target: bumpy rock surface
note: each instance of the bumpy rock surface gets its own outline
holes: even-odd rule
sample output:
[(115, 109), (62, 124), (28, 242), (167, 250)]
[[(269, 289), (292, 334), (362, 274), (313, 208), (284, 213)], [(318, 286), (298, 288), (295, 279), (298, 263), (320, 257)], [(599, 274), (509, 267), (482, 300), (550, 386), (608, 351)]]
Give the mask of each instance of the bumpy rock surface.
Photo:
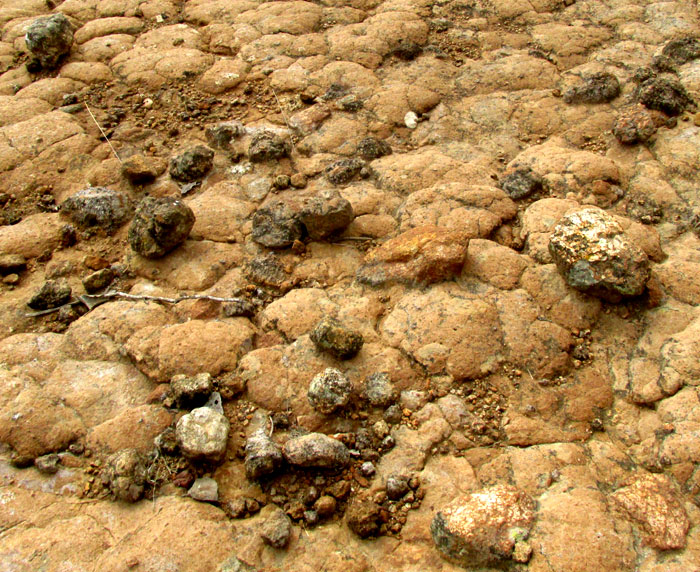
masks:
[(328, 368), (325, 371), (314, 376), (309, 385), (307, 396), (312, 407), (321, 413), (326, 414), (330, 414), (337, 410), (346, 406), (349, 402), (352, 391), (352, 385), (348, 378), (339, 370), (334, 368)]
[(281, 509), (277, 508), (269, 513), (264, 523), (260, 529), (260, 535), (265, 543), (277, 549), (282, 549), (286, 547), (289, 542), (291, 533), (291, 522), (288, 516)]
[(646, 255), (625, 233), (617, 221), (602, 210), (588, 208), (566, 215), (555, 227), (550, 239), (549, 250), (558, 268), (569, 284), (576, 289), (616, 302), (623, 297), (638, 296), (644, 291), (649, 275), (649, 261)]
[(432, 283), (448, 280), (460, 272), (466, 258), (469, 240), (465, 233), (429, 226), (419, 226), (389, 240), (366, 256), (365, 263), (358, 271), (358, 280), (374, 286), (390, 283)]
[(185, 182), (191, 182), (202, 178), (210, 171), (213, 166), (214, 152), (206, 146), (199, 145), (185, 151), (172, 158), (170, 164), (169, 171), (172, 178)]
[(147, 474), (145, 461), (141, 454), (134, 449), (125, 449), (114, 454), (106, 460), (106, 464), (101, 474), (101, 478), (114, 497), (118, 500), (129, 502), (136, 502), (143, 496), (146, 484)]
[(350, 459), (349, 452), (344, 444), (321, 433), (313, 433), (290, 439), (283, 445), (283, 453), (286, 460), (292, 465), (308, 468), (314, 467), (324, 469), (340, 469), (349, 463)]
[(248, 150), (248, 156), (251, 162), (259, 162), (279, 159), (285, 156), (288, 152), (287, 145), (283, 139), (274, 132), (263, 130), (253, 135), (250, 142)]
[(194, 376), (178, 375), (174, 376), (170, 381), (170, 388), (177, 403), (182, 407), (195, 407), (203, 405), (206, 403), (214, 389), (212, 377), (209, 373), (202, 373)]
[(474, 567), (497, 564), (502, 561), (511, 559), (522, 549), (518, 545), (526, 540), (535, 518), (534, 501), (525, 493), (507, 485), (497, 485), (455, 500), (438, 512), (430, 525), (431, 535), (440, 552), (451, 561), (466, 567)]
[(361, 349), (364, 341), (361, 334), (344, 326), (341, 322), (334, 318), (330, 317), (325, 317), (317, 323), (310, 335), (311, 339), (315, 343), (319, 350), (326, 352), (341, 360), (349, 359), (355, 356)]
[(219, 462), (223, 459), (226, 449), (230, 425), (225, 416), (209, 407), (200, 407), (183, 416), (178, 422), (176, 428), (176, 436), (178, 444), (184, 455), (190, 459), (211, 462)]
[(55, 68), (61, 58), (70, 52), (73, 42), (73, 29), (70, 22), (63, 13), (58, 13), (51, 16), (37, 19), (28, 27), (26, 35), (26, 42), (27, 48), (38, 61), (42, 67), (49, 69)]
[(595, 74), (582, 77), (582, 84), (572, 87), (563, 94), (564, 101), (568, 103), (601, 103), (608, 102), (616, 98), (620, 93), (620, 84), (618, 79), (615, 75), (605, 72)]
[(261, 428), (256, 431), (247, 439), (245, 447), (245, 470), (248, 478), (256, 480), (261, 477), (275, 473), (279, 469), (283, 462), (283, 457), (281, 448), (270, 438), (266, 428)]
[(109, 233), (116, 231), (118, 227), (130, 219), (133, 212), (133, 207), (131, 201), (127, 195), (121, 192), (101, 187), (95, 187), (82, 190), (65, 200), (61, 205), (61, 212), (73, 222), (83, 228), (94, 228), (103, 230)]
[(129, 230), (128, 238), (132, 249), (139, 254), (147, 258), (159, 258), (164, 256), (187, 239), (195, 221), (195, 216), (191, 209), (179, 199), (167, 197), (158, 199), (146, 198), (139, 203)]
[(691, 103), (691, 99), (684, 87), (678, 80), (665, 78), (653, 78), (646, 81), (639, 86), (639, 98), (640, 102), (650, 109), (655, 110), (662, 111), (672, 116), (678, 115)]
[(42, 286), (30, 299), (27, 304), (30, 308), (40, 311), (58, 307), (70, 301), (72, 292), (70, 285), (63, 278), (56, 280), (48, 280)]

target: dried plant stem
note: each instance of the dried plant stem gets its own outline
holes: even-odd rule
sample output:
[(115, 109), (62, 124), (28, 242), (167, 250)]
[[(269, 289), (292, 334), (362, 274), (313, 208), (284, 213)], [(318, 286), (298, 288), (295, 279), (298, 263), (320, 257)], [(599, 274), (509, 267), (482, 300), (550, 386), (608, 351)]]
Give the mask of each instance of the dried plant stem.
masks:
[(105, 140), (106, 140), (110, 148), (120, 163), (123, 163), (112, 144), (107, 135), (97, 121), (95, 117), (85, 101), (84, 104), (88, 112), (95, 124), (97, 126)]

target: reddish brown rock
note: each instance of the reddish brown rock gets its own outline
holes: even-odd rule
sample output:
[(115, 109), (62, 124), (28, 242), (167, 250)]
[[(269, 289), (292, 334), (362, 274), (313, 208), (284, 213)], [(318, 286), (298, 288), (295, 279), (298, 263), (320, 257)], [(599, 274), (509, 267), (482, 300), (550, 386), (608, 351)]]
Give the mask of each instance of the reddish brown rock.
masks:
[(366, 256), (365, 263), (358, 271), (358, 280), (374, 286), (390, 283), (433, 283), (451, 279), (455, 275), (459, 273), (466, 259), (469, 240), (468, 236), (460, 231), (447, 230), (434, 226), (420, 226), (412, 229), (386, 242)]
[(621, 488), (610, 496), (613, 502), (621, 509), (628, 519), (640, 526), (644, 534), (644, 542), (651, 547), (661, 550), (674, 550), (686, 547), (686, 538), (690, 525), (687, 515), (668, 477), (660, 474), (645, 474), (631, 485)]

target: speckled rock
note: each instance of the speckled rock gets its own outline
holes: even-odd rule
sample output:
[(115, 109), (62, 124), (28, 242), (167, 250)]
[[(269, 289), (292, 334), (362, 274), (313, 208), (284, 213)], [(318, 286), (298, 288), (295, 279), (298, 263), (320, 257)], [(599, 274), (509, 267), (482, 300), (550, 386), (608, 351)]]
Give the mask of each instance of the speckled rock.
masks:
[(349, 505), (346, 514), (346, 521), (350, 529), (361, 538), (365, 538), (376, 535), (380, 529), (380, 506), (366, 494), (355, 497)]
[(542, 187), (542, 178), (530, 168), (516, 168), (503, 176), (500, 182), (500, 186), (508, 195), (511, 199), (516, 200), (527, 198)]
[(366, 256), (365, 263), (358, 271), (357, 276), (360, 281), (374, 286), (378, 286), (389, 283), (430, 283), (448, 280), (460, 272), (466, 259), (469, 240), (465, 233), (432, 226), (420, 226), (407, 231), (389, 240)]
[(286, 547), (289, 542), (292, 528), (291, 521), (284, 511), (275, 506), (268, 514), (266, 519), (260, 528), (260, 535), (265, 543), (273, 548), (282, 549)]
[(324, 414), (330, 414), (339, 409), (343, 408), (348, 404), (352, 391), (352, 385), (348, 378), (339, 370), (334, 368), (327, 368), (324, 372), (317, 374), (312, 380), (308, 389), (307, 396), (310, 403), (314, 409)]
[(112, 233), (130, 218), (133, 212), (133, 207), (131, 201), (127, 195), (121, 192), (102, 187), (91, 187), (78, 192), (67, 199), (61, 205), (61, 213), (66, 216), (75, 224), (83, 228), (96, 228)]
[(129, 502), (136, 502), (142, 497), (146, 486), (147, 473), (145, 461), (142, 455), (136, 449), (126, 449), (113, 454), (106, 460), (104, 469), (102, 470), (101, 477), (103, 483), (117, 500)]
[(170, 386), (173, 396), (178, 404), (182, 407), (197, 407), (205, 404), (214, 389), (212, 377), (210, 374), (205, 372), (194, 376), (178, 375), (174, 376), (170, 381)]
[(595, 74), (584, 76), (582, 84), (575, 86), (564, 92), (563, 97), (564, 101), (571, 104), (580, 103), (603, 103), (611, 101), (620, 95), (620, 84), (618, 78), (613, 74), (606, 72), (601, 72)]
[(280, 200), (276, 200), (258, 209), (252, 218), (252, 239), (262, 245), (269, 248), (285, 248), (292, 245), (295, 240), (301, 239), (303, 232), (303, 228), (295, 213), (288, 204)]
[(280, 159), (288, 154), (288, 148), (286, 142), (277, 134), (268, 130), (262, 130), (252, 136), (248, 150), (248, 156), (251, 162), (260, 162)]
[(363, 344), (363, 338), (361, 334), (344, 326), (341, 322), (334, 318), (326, 316), (316, 324), (310, 335), (312, 340), (320, 351), (324, 351), (340, 360), (350, 359), (356, 355), (360, 350)]
[(618, 222), (605, 212), (596, 208), (585, 208), (566, 215), (560, 221), (554, 229), (550, 237), (549, 250), (559, 270), (572, 287), (585, 292), (614, 302), (623, 298), (643, 294), (649, 275), (649, 260), (645, 253), (629, 239)]
[(640, 105), (623, 110), (614, 122), (613, 129), (613, 133), (620, 142), (628, 145), (645, 142), (656, 132), (657, 128), (649, 111)]
[(325, 189), (303, 197), (301, 204), (297, 204), (296, 209), (298, 213), (297, 218), (303, 225), (309, 237), (314, 240), (326, 238), (335, 232), (343, 229), (349, 225), (355, 217), (350, 202), (341, 196), (336, 190)]
[(203, 145), (198, 145), (190, 149), (184, 151), (171, 159), (169, 170), (171, 177), (180, 181), (187, 182), (195, 181), (205, 176), (213, 167), (214, 151)]
[(39, 311), (59, 307), (69, 302), (72, 294), (72, 290), (66, 279), (60, 279), (56, 280), (48, 280), (42, 286), (30, 299), (26, 304), (31, 308)]
[(530, 529), (535, 519), (534, 502), (530, 496), (509, 485), (497, 485), (454, 500), (435, 515), (430, 527), (432, 538), (443, 556), (454, 563), (467, 567), (495, 565), (511, 559), (523, 549), (519, 545), (527, 540)]
[(685, 88), (678, 80), (666, 78), (653, 78), (647, 80), (640, 85), (638, 96), (641, 103), (650, 109), (661, 111), (672, 116), (679, 115), (692, 101), (692, 100)]
[(57, 13), (50, 16), (37, 19), (29, 26), (25, 37), (27, 48), (43, 68), (51, 69), (56, 67), (62, 57), (70, 52), (73, 41), (73, 30), (69, 20), (63, 13)]
[(225, 454), (229, 431), (229, 423), (225, 416), (208, 407), (200, 407), (183, 416), (178, 422), (176, 428), (176, 437), (182, 453), (189, 459), (213, 462), (220, 462)]
[(380, 372), (370, 375), (366, 380), (363, 389), (363, 394), (372, 406), (379, 407), (387, 407), (398, 400), (398, 393), (387, 373)]
[(339, 469), (347, 465), (350, 461), (349, 451), (344, 444), (321, 433), (311, 433), (302, 436), (289, 439), (283, 446), (283, 453), (285, 458), (291, 465), (308, 468)]
[(148, 197), (141, 201), (136, 210), (134, 218), (129, 229), (128, 238), (132, 249), (145, 258), (158, 258), (162, 257), (186, 240), (195, 222), (195, 217), (191, 209), (179, 199), (171, 197), (154, 198)]
[(281, 448), (271, 439), (265, 427), (263, 427), (254, 432), (246, 441), (245, 450), (245, 466), (246, 474), (249, 479), (256, 480), (263, 476), (273, 474), (279, 469), (283, 462), (283, 457)]
[(613, 501), (631, 521), (639, 525), (643, 531), (645, 544), (660, 550), (674, 550), (684, 548), (686, 544), (686, 538), (690, 525), (687, 515), (680, 499), (668, 477), (660, 474), (645, 474), (632, 484), (622, 488), (611, 495)]

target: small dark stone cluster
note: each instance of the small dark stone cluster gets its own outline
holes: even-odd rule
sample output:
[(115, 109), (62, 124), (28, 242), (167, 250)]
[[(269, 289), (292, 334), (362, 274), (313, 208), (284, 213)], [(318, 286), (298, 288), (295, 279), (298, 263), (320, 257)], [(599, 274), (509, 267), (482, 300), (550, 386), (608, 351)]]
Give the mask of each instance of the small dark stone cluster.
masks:
[(333, 163), (326, 168), (325, 173), (327, 180), (335, 185), (340, 185), (348, 183), (357, 176), (358, 176), (365, 165), (361, 159), (353, 158), (351, 159), (342, 159)]
[(172, 197), (153, 198), (148, 196), (138, 206), (128, 234), (128, 239), (132, 249), (139, 254), (147, 258), (155, 259), (163, 256), (186, 240), (195, 221), (195, 216), (191, 209), (180, 200)]
[(73, 42), (73, 29), (67, 17), (61, 13), (57, 13), (50, 16), (37, 19), (28, 27), (25, 39), (27, 48), (35, 58), (35, 62), (40, 66), (47, 69), (52, 69), (56, 67), (62, 57), (69, 53)]
[(325, 317), (317, 323), (310, 335), (311, 339), (319, 350), (324, 351), (341, 360), (351, 359), (359, 352), (364, 342), (363, 338), (361, 334), (346, 327), (339, 321), (331, 317)]
[(278, 160), (288, 155), (289, 151), (287, 143), (277, 134), (268, 130), (263, 130), (253, 135), (250, 142), (248, 150), (248, 157), (251, 162), (261, 162), (271, 160)]
[(537, 191), (542, 188), (542, 178), (528, 167), (521, 167), (506, 175), (501, 179), (500, 184), (501, 189), (505, 191), (513, 200), (517, 200), (527, 198)]
[(169, 172), (172, 178), (184, 182), (192, 182), (204, 177), (213, 168), (214, 151), (203, 145), (198, 145), (190, 149), (188, 149), (171, 159)]
[(675, 116), (680, 114), (692, 103), (692, 99), (687, 92), (684, 86), (676, 78), (650, 78), (643, 82), (638, 89), (638, 98), (641, 103), (650, 109), (661, 111), (671, 116)]
[(102, 230), (109, 234), (113, 233), (132, 216), (133, 209), (132, 203), (127, 195), (121, 192), (102, 187), (90, 187), (76, 193), (64, 201), (61, 206), (61, 213), (81, 228), (86, 229), (90, 228)]
[(357, 150), (358, 154), (364, 159), (369, 161), (375, 159), (391, 154), (392, 150), (388, 143), (383, 140), (372, 137), (368, 137), (361, 140), (358, 145)]
[(620, 83), (616, 76), (607, 72), (601, 72), (582, 77), (584, 83), (569, 89), (563, 94), (563, 98), (566, 103), (574, 104), (579, 103), (603, 103), (611, 101), (619, 96), (620, 92)]

